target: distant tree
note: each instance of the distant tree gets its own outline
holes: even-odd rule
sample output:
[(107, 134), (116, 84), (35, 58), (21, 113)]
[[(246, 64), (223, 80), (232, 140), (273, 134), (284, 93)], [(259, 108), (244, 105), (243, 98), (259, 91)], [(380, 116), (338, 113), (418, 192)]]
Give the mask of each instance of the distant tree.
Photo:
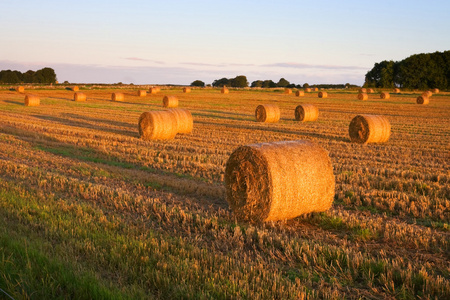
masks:
[(224, 85), (227, 86), (231, 86), (231, 83), (229, 79), (225, 78), (220, 78), (222, 79), (215, 80), (213, 81), (212, 86), (215, 87), (223, 87)]
[(199, 80), (197, 80), (193, 81), (190, 85), (192, 86), (201, 87), (205, 87), (205, 83), (203, 81)]
[(287, 85), (286, 88), (296, 88), (296, 84), (292, 83), (291, 83)]
[(231, 87), (236, 87), (241, 88), (248, 87), (248, 82), (246, 76), (242, 75), (239, 75), (232, 79), (230, 79), (231, 83)]
[(33, 79), (35, 75), (35, 71), (29, 70), (28, 71), (24, 73), (22, 79), (23, 77), (23, 82), (28, 83), (32, 83), (33, 81)]
[(55, 83), (56, 81), (57, 80), (55, 71), (51, 68), (46, 67), (37, 71), (36, 72), (34, 78), (37, 80), (34, 82), (43, 83)]
[(290, 84), (290, 82), (283, 78), (280, 78), (280, 79), (277, 84), (277, 87), (285, 87)]
[(253, 81), (251, 84), (251, 87), (256, 87), (261, 88), (263, 84), (263, 81), (261, 80), (255, 80), (257, 81)]
[(264, 80), (262, 86), (264, 88), (273, 88), (277, 87), (276, 83), (271, 80)]
[(5, 70), (0, 72), (0, 81), (3, 83), (20, 83), (21, 81), (17, 74), (17, 71)]
[(304, 83), (303, 86), (303, 88), (309, 88), (310, 87), (308, 83)]

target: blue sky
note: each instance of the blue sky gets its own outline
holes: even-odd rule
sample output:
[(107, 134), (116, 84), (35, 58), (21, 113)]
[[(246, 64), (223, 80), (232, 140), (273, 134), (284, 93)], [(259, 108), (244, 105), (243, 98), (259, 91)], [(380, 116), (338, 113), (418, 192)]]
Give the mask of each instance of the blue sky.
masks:
[(246, 75), (249, 81), (260, 79), (271, 79), (277, 82), (282, 76), (293, 83), (363, 83), (365, 74), (377, 62), (384, 60), (400, 60), (412, 54), (450, 50), (450, 0), (430, 1), (384, 1), (333, 1), (329, 0), (307, 1), (267, 0), (251, 1), (211, 1), (201, 0), (179, 1), (146, 1), (130, 0), (124, 1), (0, 0), (0, 69), (34, 70), (46, 67), (54, 68), (60, 81), (110, 83), (119, 82), (141, 84), (188, 84), (197, 79), (210, 83), (215, 79)]

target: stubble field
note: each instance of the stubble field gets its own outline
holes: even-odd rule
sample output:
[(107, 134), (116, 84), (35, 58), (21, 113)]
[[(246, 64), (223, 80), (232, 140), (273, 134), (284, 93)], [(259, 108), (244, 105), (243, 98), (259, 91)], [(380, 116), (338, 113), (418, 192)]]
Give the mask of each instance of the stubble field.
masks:
[[(84, 87), (81, 91), (87, 95), (87, 102), (73, 102), (73, 92), (59, 87), (25, 91), (40, 96), (41, 106), (27, 107), (23, 105), (24, 94), (6, 89), (0, 90), (0, 287), (16, 299), (70, 298), (259, 299), (297, 299), (301, 298), (438, 299), (450, 298), (450, 146), (450, 93), (432, 95), (429, 105), (417, 105), (415, 99), (421, 92), (403, 92), (383, 101), (377, 93), (370, 94), (368, 101), (358, 101), (356, 91), (328, 91), (328, 98), (319, 99), (316, 91), (301, 97), (283, 94), (283, 90), (230, 90), (230, 94), (222, 94), (216, 89), (193, 89), (191, 93), (183, 93), (181, 88), (163, 89), (158, 93), (138, 98), (135, 87)], [(335, 201), (329, 212), (308, 214), (288, 221), (253, 224), (236, 221), (225, 199), (224, 175), (226, 160), (237, 146), (253, 143), (304, 139), (316, 142), (328, 151), (332, 161), (336, 182)], [(141, 112), (162, 109), (163, 95), (176, 95), (179, 99), (179, 106), (190, 110), (194, 118), (194, 132), (168, 141), (146, 141), (139, 139), (137, 124)], [(386, 116), (391, 123), (392, 133), (388, 143), (363, 145), (349, 143), (348, 124), (357, 114), (378, 114)], [(268, 124), (255, 122), (254, 112), (258, 104), (277, 103), (282, 111), (280, 123)], [(319, 120), (300, 124), (294, 120), (294, 108), (301, 103), (313, 103), (320, 109)], [(125, 93), (124, 102), (111, 102), (111, 94), (114, 90)]]

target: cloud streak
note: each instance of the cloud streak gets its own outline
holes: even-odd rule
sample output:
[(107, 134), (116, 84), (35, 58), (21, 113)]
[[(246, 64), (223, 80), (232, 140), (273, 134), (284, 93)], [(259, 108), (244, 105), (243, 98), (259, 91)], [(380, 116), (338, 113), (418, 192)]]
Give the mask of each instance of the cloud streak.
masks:
[(279, 68), (284, 68), (305, 69), (319, 69), (338, 70), (365, 70), (369, 69), (367, 67), (355, 66), (350, 66), (328, 65), (315, 64), (295, 63), (274, 63), (272, 64), (267, 64), (261, 65), (262, 67)]

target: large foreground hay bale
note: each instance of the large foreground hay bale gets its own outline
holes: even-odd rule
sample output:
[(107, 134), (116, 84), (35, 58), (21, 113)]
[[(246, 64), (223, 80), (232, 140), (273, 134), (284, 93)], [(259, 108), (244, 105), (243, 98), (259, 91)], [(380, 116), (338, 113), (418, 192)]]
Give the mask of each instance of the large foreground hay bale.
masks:
[(145, 90), (138, 90), (137, 92), (137, 96), (140, 97), (145, 97), (147, 95), (147, 91)]
[(296, 94), (295, 94), (297, 97), (304, 96), (304, 91), (301, 91), (300, 90), (296, 91)]
[(305, 92), (311, 92), (312, 91), (311, 88), (305, 88)]
[(142, 113), (139, 119), (138, 124), (139, 133), (141, 138), (145, 140), (164, 140), (171, 139), (175, 137), (177, 133), (177, 120), (175, 114), (169, 111), (152, 111)]
[(359, 93), (366, 93), (367, 92), (366, 88), (360, 88), (359, 91)]
[(435, 94), (439, 93), (439, 89), (435, 88), (433, 90), (432, 88), (432, 93), (436, 93)]
[(257, 122), (275, 123), (279, 121), (280, 117), (280, 111), (278, 106), (274, 104), (263, 104), (265, 105), (260, 105), (256, 107), (255, 113), (255, 117)]
[(429, 97), (424, 95), (422, 95), (417, 97), (416, 102), (418, 104), (425, 105), (429, 104)]
[(177, 122), (177, 133), (186, 134), (188, 134), (192, 132), (193, 128), (193, 119), (192, 115), (189, 110), (185, 109), (177, 108), (173, 108), (168, 111), (175, 115)]
[(221, 93), (226, 94), (230, 93), (229, 92), (228, 87), (227, 89), (224, 85), (222, 89), (221, 88)]
[(390, 94), (387, 92), (381, 92), (380, 97), (382, 99), (388, 99), (390, 98)]
[(292, 94), (292, 90), (288, 88), (285, 88), (284, 93), (287, 94)]
[(79, 87), (78, 86), (74, 86), (70, 88), (72, 89), (71, 90), (75, 92), (79, 91)]
[(349, 127), (349, 134), (351, 142), (359, 143), (363, 144), (372, 143), (380, 143), (388, 141), (391, 133), (391, 128), (389, 120), (385, 116), (377, 115), (358, 115), (351, 120)]
[(317, 120), (319, 115), (319, 111), (317, 107), (311, 104), (299, 104), (295, 109), (295, 119), (298, 121), (304, 122), (309, 121), (315, 121)]
[(114, 92), (116, 93), (112, 93), (111, 99), (113, 100), (111, 101), (124, 101), (124, 94), (122, 93)]
[(184, 87), (183, 90), (184, 93), (190, 93), (191, 92), (191, 88), (187, 87)]
[(23, 86), (18, 86), (17, 88), (16, 86), (16, 91), (20, 93), (24, 93), (25, 89)]
[(86, 95), (83, 93), (79, 92), (75, 92), (74, 95), (74, 101), (86, 101)]
[(367, 93), (359, 93), (357, 97), (359, 101), (360, 100), (363, 101), (368, 100), (368, 96)]
[(433, 93), (430, 91), (426, 91), (422, 93), (422, 96), (427, 97), (431, 97)]
[(400, 89), (398, 88), (394, 88), (393, 92), (396, 93), (400, 93)]
[(24, 101), (25, 106), (39, 106), (40, 104), (40, 98), (38, 96), (32, 95), (26, 95)]
[(238, 219), (257, 222), (290, 219), (306, 213), (325, 211), (331, 207), (335, 192), (335, 181), (332, 164), (327, 152), (319, 146), (309, 141), (287, 141), (247, 145), (237, 148), (231, 155), (227, 162), (225, 173), (226, 199)]
[(167, 108), (171, 108), (178, 107), (178, 98), (175, 96), (164, 96), (163, 101), (163, 106)]
[(322, 92), (322, 91), (318, 93), (318, 97), (321, 98), (327, 98), (328, 94), (327, 96), (327, 92)]

